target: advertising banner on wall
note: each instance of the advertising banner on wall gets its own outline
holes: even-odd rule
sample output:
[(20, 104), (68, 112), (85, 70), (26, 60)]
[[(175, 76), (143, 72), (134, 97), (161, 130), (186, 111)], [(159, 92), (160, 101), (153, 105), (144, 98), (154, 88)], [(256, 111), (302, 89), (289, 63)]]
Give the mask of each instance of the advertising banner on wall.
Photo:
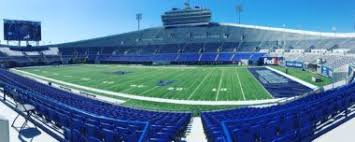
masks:
[(283, 59), (283, 57), (265, 57), (261, 58), (263, 64), (266, 65), (280, 65), (282, 63)]
[(333, 70), (330, 68), (326, 66), (321, 66), (320, 69), (320, 74), (321, 74), (328, 77), (333, 77)]
[(354, 71), (355, 73), (355, 65), (352, 64), (348, 66), (348, 76), (350, 76)]
[(285, 61), (285, 66), (287, 67), (302, 68), (304, 67), (304, 63), (303, 62), (295, 61)]

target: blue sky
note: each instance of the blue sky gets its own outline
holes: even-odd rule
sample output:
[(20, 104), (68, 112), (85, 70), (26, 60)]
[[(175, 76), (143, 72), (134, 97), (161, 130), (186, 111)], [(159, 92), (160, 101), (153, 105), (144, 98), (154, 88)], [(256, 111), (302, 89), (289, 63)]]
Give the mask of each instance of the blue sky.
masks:
[[(135, 17), (135, 13), (143, 13), (142, 27), (146, 28), (150, 27), (161, 26), (160, 15), (165, 11), (175, 7), (182, 7), (185, 0), (0, 0), (0, 19), (19, 19), (29, 20), (42, 21), (42, 39), (47, 43), (58, 43), (85, 39), (132, 31), (137, 29), (137, 24)], [(248, 24), (277, 27), (281, 27), (285, 24), (289, 28), (330, 32), (333, 26), (337, 28), (337, 32), (354, 32), (355, 16), (355, 0), (190, 0), (192, 4), (210, 8), (213, 12), (213, 21), (233, 23), (237, 22), (237, 17), (234, 9), (236, 4), (240, 3), (244, 3), (244, 11), (242, 14), (242, 24)], [(0, 27), (0, 40), (3, 40), (3, 26)]]

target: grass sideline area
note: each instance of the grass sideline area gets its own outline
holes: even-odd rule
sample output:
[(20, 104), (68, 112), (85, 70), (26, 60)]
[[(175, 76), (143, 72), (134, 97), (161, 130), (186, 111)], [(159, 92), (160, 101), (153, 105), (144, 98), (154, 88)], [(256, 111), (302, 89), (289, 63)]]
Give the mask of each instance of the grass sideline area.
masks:
[[(304, 81), (310, 83), (319, 87), (321, 87), (332, 83), (332, 80), (329, 78), (323, 76), (316, 73), (311, 72), (307, 71), (303, 71), (302, 69), (296, 68), (288, 68), (288, 74)], [(270, 66), (273, 68), (282, 72), (286, 73), (286, 68), (281, 66)], [(319, 82), (313, 82), (312, 79), (313, 76), (318, 77), (319, 77), (321, 81)]]

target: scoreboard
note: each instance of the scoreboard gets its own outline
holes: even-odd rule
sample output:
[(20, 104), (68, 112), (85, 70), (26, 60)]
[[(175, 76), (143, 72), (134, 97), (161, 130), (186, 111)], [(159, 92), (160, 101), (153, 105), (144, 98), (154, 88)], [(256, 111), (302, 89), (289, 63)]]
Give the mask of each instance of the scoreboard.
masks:
[(4, 40), (15, 41), (40, 41), (41, 39), (41, 23), (39, 22), (30, 21), (16, 20), (4, 20)]

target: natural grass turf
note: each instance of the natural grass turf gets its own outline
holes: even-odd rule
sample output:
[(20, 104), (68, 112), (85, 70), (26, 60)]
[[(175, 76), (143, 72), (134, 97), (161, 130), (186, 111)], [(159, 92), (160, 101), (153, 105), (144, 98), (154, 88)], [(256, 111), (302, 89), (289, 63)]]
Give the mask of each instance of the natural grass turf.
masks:
[[(67, 82), (95, 88), (137, 95), (182, 100), (193, 100), (224, 101), (268, 99), (272, 97), (268, 93), (248, 70), (246, 67), (226, 66), (160, 66), (156, 67), (150, 66), (124, 65), (91, 65), (84, 64), (80, 65), (49, 66), (37, 67), (32, 67), (20, 68), (20, 70), (47, 77)], [(88, 92), (127, 101), (121, 105), (131, 107), (151, 110), (168, 111), (188, 111), (197, 114), (202, 111), (206, 111), (230, 108), (234, 108), (238, 106), (215, 106), (185, 105), (152, 102), (136, 100), (132, 100), (124, 98), (85, 90)], [(319, 75), (298, 69), (289, 68), (289, 74), (310, 83), (321, 86), (331, 83), (330, 79)], [(157, 87), (158, 80), (175, 80), (175, 82), (166, 86), (161, 87)], [(315, 83), (311, 81), (311, 76), (320, 76), (323, 82)], [(123, 75), (114, 74), (118, 71), (126, 71), (131, 73)], [(273, 66), (276, 69), (285, 72), (285, 68)], [(168, 88), (183, 88), (179, 91), (172, 91)], [(141, 88), (137, 86), (142, 85)], [(226, 89), (226, 91), (221, 90)]]
[[(294, 68), (288, 68), (288, 74), (302, 80), (317, 86), (320, 87), (327, 85), (332, 83), (331, 79), (323, 76), (316, 73), (311, 72), (307, 71), (303, 71), (302, 69)], [(283, 72), (287, 72), (286, 71), (285, 67), (279, 66), (270, 66), (273, 68)], [(313, 82), (312, 79), (313, 76), (318, 77), (322, 80), (319, 82)]]
[[(187, 66), (170, 66), (166, 67), (162, 66), (156, 67), (149, 66), (121, 65), (91, 65), (84, 64), (80, 65), (50, 66), (21, 68), (20, 70), (55, 79), (84, 86), (124, 93), (151, 97), (155, 97), (171, 99), (188, 100), (200, 100), (217, 101), (240, 100), (250, 100), (267, 99), (271, 97), (264, 89), (249, 71), (245, 68), (230, 66), (225, 67), (221, 66), (215, 67), (205, 66), (201, 67)], [(166, 86), (157, 86), (157, 83), (161, 80), (173, 80), (175, 82)], [(114, 74), (118, 71), (126, 71), (131, 73), (123, 75)]]

